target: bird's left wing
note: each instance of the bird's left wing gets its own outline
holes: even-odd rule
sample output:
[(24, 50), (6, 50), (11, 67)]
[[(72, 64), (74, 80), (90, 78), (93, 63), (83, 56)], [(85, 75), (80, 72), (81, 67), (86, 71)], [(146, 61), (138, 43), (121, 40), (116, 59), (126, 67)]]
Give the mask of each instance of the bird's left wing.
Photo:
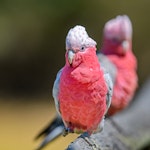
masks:
[(111, 102), (113, 91), (113, 85), (115, 81), (116, 75), (116, 70), (117, 70), (115, 66), (113, 66), (115, 65), (111, 63), (106, 56), (101, 53), (97, 53), (97, 56), (99, 60), (101, 67), (104, 73), (104, 76), (108, 91), (107, 92), (106, 103), (107, 107), (106, 114), (111, 104)]
[(110, 73), (105, 73), (104, 76), (106, 83), (108, 91), (107, 92), (106, 103), (107, 107), (106, 114), (111, 104), (111, 102), (113, 91), (113, 83), (111, 78), (109, 74)]

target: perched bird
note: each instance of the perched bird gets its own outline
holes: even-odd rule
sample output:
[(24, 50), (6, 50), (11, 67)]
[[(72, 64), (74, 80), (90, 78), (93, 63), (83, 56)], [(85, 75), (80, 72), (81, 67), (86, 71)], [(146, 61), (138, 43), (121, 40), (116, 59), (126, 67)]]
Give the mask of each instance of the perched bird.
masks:
[[(126, 107), (127, 107), (130, 102), (131, 101), (137, 87), (138, 83), (138, 79), (136, 71), (137, 69), (137, 61), (132, 51), (132, 25), (130, 20), (128, 16), (124, 15), (122, 16), (117, 16), (116, 18), (112, 19), (107, 22), (106, 23), (104, 27), (103, 36), (102, 49), (97, 52), (97, 56), (100, 62), (101, 68), (105, 73), (105, 75), (107, 71), (109, 73), (114, 86), (113, 91), (113, 93), (112, 102), (107, 114), (109, 116), (111, 116), (119, 112)], [(62, 134), (64, 125), (59, 115), (57, 115), (55, 119), (59, 119), (61, 123), (59, 124), (55, 124), (55, 129), (52, 131), (55, 133), (58, 133), (57, 130), (61, 131), (59, 132), (60, 133), (55, 135), (55, 138)], [(46, 135), (47, 143), (51, 141), (51, 139), (47, 135), (51, 136), (51, 131), (49, 130), (45, 130), (45, 132), (41, 132)], [(51, 124), (50, 124), (47, 129), (51, 128)], [(62, 131), (58, 129), (61, 127)], [(108, 82), (107, 84), (111, 81), (106, 81)], [(55, 132), (53, 131), (55, 130), (57, 131)]]
[[(90, 136), (93, 133), (100, 131), (103, 127), (104, 117), (109, 107), (111, 102), (112, 90), (113, 87), (111, 79), (108, 73), (102, 70), (100, 64), (96, 55), (96, 43), (93, 39), (89, 37), (84, 27), (80, 26), (75, 26), (74, 28), (70, 29), (67, 35), (66, 40), (66, 52), (65, 57), (66, 63), (64, 67), (58, 72), (53, 88), (53, 95), (57, 112), (59, 117), (57, 119), (61, 117), (65, 128), (65, 135), (69, 133), (86, 133)], [(43, 143), (42, 143), (39, 149), (43, 147)], [(62, 126), (61, 123), (58, 127)], [(47, 132), (48, 130), (43, 131)]]
[(134, 95), (136, 89), (138, 85), (138, 79), (136, 71), (137, 69), (137, 61), (135, 55), (133, 54), (132, 47), (132, 25), (130, 20), (128, 16), (124, 15), (122, 16), (117, 16), (116, 18), (112, 19), (105, 24), (103, 34), (103, 38), (102, 47), (100, 51), (99, 51), (97, 55), (104, 68), (108, 68), (107, 69), (111, 76), (114, 84), (113, 93), (111, 106), (108, 112), (108, 116), (110, 116), (120, 111), (126, 107), (128, 106)]

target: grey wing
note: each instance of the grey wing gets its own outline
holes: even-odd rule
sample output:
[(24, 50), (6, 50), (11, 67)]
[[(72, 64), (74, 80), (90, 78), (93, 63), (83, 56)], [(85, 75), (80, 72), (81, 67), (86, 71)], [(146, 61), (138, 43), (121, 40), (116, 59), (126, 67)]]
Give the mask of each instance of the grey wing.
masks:
[[(106, 97), (106, 103), (107, 107), (106, 111), (104, 115), (106, 115), (107, 112), (111, 104), (111, 102), (113, 91), (113, 83), (111, 78), (109, 74), (110, 73), (104, 72), (104, 78), (106, 82), (107, 88), (108, 89)], [(103, 118), (98, 127), (96, 131), (95, 132), (95, 133), (100, 132), (103, 130), (104, 126), (104, 122), (105, 116), (103, 116)]]
[(58, 97), (59, 89), (60, 78), (62, 71), (62, 69), (58, 71), (60, 72), (57, 73), (56, 79), (53, 86), (52, 94), (54, 99), (56, 110), (60, 116), (59, 105), (59, 101)]
[(109, 73), (109, 74), (111, 78), (113, 83), (115, 83), (116, 77), (117, 69), (115, 65), (115, 64), (112, 63), (107, 57), (107, 56), (99, 52), (97, 52), (97, 56), (100, 63), (102, 70), (103, 68), (104, 73)]
[(106, 83), (108, 91), (107, 92), (106, 103), (107, 107), (106, 114), (111, 104), (111, 102), (113, 91), (113, 83), (111, 78), (109, 74), (110, 73), (105, 73), (104, 76)]
[(113, 85), (115, 81), (116, 75), (117, 70), (114, 64), (111, 63), (107, 57), (106, 55), (105, 57), (105, 55), (101, 53), (97, 53), (97, 56), (99, 60), (101, 67), (104, 73), (104, 76), (106, 83), (108, 91), (107, 92), (106, 105), (107, 103), (107, 109), (106, 114), (110, 106), (113, 92)]

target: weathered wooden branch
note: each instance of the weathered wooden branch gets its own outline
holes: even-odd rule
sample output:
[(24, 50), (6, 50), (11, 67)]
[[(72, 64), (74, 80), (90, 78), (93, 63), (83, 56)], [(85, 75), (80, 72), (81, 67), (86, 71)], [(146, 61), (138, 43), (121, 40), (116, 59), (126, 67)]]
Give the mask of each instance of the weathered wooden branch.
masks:
[(82, 136), (79, 137), (73, 142), (68, 146), (67, 150), (119, 150), (137, 150), (142, 148), (146, 145), (150, 144), (150, 78), (146, 83), (140, 90), (133, 103), (124, 111), (118, 114), (113, 117), (106, 120), (104, 129), (101, 133), (93, 134), (89, 139), (90, 143), (95, 143), (93, 142), (94, 140), (97, 146), (98, 144), (98, 147), (93, 148), (93, 146), (89, 144), (89, 142)]

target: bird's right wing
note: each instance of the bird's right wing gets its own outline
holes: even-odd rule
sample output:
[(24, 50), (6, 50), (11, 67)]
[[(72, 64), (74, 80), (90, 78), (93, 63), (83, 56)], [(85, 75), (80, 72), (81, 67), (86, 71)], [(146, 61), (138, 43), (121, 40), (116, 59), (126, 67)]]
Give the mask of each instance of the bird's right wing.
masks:
[(56, 110), (60, 116), (59, 105), (59, 98), (58, 100), (59, 86), (60, 78), (63, 68), (60, 70), (59, 71), (57, 74), (56, 79), (53, 86), (52, 94), (54, 99)]
[(44, 139), (36, 150), (41, 150), (42, 148), (53, 140), (60, 136), (63, 133), (64, 129), (64, 124), (61, 118), (61, 115), (59, 109), (59, 101), (58, 96), (59, 90), (60, 76), (61, 78), (62, 68), (57, 74), (56, 79), (53, 86), (53, 90), (52, 92), (54, 99), (56, 109), (58, 114), (50, 124), (42, 131), (37, 135), (36, 139), (37, 139), (42, 136), (44, 136)]

